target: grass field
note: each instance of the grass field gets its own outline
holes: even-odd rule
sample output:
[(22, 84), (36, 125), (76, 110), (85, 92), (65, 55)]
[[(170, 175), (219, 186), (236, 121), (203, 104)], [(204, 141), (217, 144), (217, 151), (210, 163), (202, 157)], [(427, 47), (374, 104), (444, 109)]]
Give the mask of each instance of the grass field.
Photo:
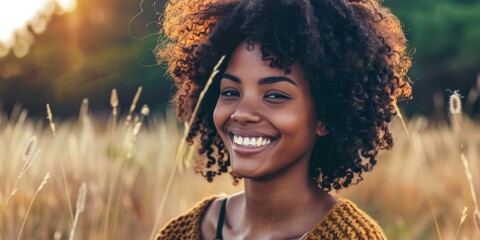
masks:
[[(242, 186), (233, 187), (229, 176), (223, 176), (210, 184), (194, 173), (189, 161), (181, 164), (175, 174), (162, 211), (158, 211), (172, 170), (183, 131), (171, 113), (163, 117), (154, 112), (144, 119), (133, 119), (127, 127), (123, 116), (117, 121), (102, 121), (90, 115), (85, 104), (80, 112), (78, 119), (55, 122), (54, 114), (55, 137), (47, 120), (34, 120), (29, 118), (26, 110), (17, 107), (10, 116), (0, 113), (0, 239), (69, 239), (74, 223), (78, 222), (75, 229), (74, 239), (147, 239), (169, 219), (192, 206), (196, 202), (211, 194), (232, 193), (242, 190)], [(473, 219), (474, 205), (460, 152), (464, 152), (472, 174), (474, 189), (480, 189), (480, 123), (464, 116), (460, 126), (461, 134), (457, 134), (448, 123), (420, 117), (407, 120), (406, 124), (411, 138), (410, 142), (398, 118), (393, 120), (391, 127), (395, 140), (394, 150), (380, 153), (378, 164), (372, 173), (366, 174), (363, 182), (348, 189), (334, 194), (347, 196), (378, 220), (389, 239), (439, 239), (431, 212), (436, 214), (442, 239), (480, 239), (480, 229), (476, 229)], [(83, 209), (82, 201), (77, 201), (82, 183), (86, 183), (86, 196)], [(463, 207), (468, 207), (467, 217), (460, 227)], [(38, 190), (47, 173), (51, 175)], [(32, 136), (36, 136), (36, 148), (34, 142), (29, 142)], [(460, 150), (460, 137), (466, 145)], [(154, 227), (157, 215), (158, 221)]]

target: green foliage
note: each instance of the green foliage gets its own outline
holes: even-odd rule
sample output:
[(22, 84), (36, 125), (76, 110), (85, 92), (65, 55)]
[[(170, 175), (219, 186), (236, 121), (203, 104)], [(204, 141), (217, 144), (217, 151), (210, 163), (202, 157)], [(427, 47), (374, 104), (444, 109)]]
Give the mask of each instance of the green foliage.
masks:
[[(48, 24), (45, 32), (36, 36), (30, 52), (24, 58), (17, 58), (12, 54), (0, 59), (0, 102), (4, 101), (7, 112), (16, 103), (22, 103), (34, 115), (44, 115), (45, 104), (49, 101), (57, 114), (67, 116), (76, 113), (82, 98), (89, 98), (92, 110), (104, 111), (109, 109), (109, 99), (111, 88), (116, 88), (120, 94), (120, 108), (128, 108), (132, 97), (138, 86), (143, 85), (145, 90), (140, 104), (147, 103), (153, 108), (165, 109), (172, 84), (166, 79), (165, 70), (157, 65), (153, 51), (157, 43), (158, 35), (158, 25), (149, 23), (157, 21), (158, 17), (151, 1), (142, 1), (143, 13), (140, 7), (140, 1), (118, 1), (108, 0), (100, 2), (89, 0), (79, 1), (77, 9), (71, 13), (54, 17)], [(6, 75), (2, 72), (12, 72), (8, 69), (19, 69), (15, 74)]]
[(422, 71), (422, 69), (434, 67), (445, 67), (450, 71), (459, 71), (474, 67), (479, 68), (480, 64), (480, 1), (465, 0), (461, 1), (449, 0), (388, 0), (383, 3), (390, 7), (403, 23), (411, 46), (416, 50), (414, 57), (415, 63), (414, 68), (417, 73)]

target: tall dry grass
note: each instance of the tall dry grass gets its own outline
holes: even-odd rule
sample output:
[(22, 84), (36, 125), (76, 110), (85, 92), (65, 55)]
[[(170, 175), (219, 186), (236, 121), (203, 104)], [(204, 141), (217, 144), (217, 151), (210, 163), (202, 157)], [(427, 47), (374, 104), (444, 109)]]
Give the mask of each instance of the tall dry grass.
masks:
[[(150, 110), (143, 108), (143, 114), (134, 106), (129, 119), (117, 111), (109, 121), (101, 121), (88, 113), (88, 101), (84, 101), (78, 119), (54, 122), (55, 106), (51, 106), (48, 120), (35, 120), (28, 118), (27, 110), (16, 107), (10, 116), (0, 113), (0, 239), (18, 239), (21, 231), (20, 239), (148, 239), (155, 224), (156, 212), (164, 197), (166, 202), (158, 221), (161, 225), (203, 198), (212, 194), (231, 193), (242, 190), (242, 186), (232, 187), (230, 176), (222, 176), (211, 184), (194, 174), (192, 168), (180, 169), (172, 178), (168, 196), (163, 196), (172, 169), (175, 165), (178, 147), (184, 131), (170, 112), (165, 115), (155, 114), (145, 118)], [(389, 239), (438, 239), (429, 207), (429, 197), (437, 217), (441, 236), (445, 239), (480, 239), (480, 234), (474, 224), (474, 206), (469, 185), (460, 156), (462, 150), (471, 172), (473, 187), (478, 190), (480, 183), (480, 123), (463, 115), (461, 128), (464, 147), (460, 149), (458, 135), (449, 123), (418, 117), (407, 120), (405, 125), (410, 135), (410, 143), (399, 120), (395, 119), (391, 126), (395, 139), (395, 145), (392, 151), (380, 153), (378, 164), (373, 172), (365, 175), (365, 180), (359, 184), (336, 194), (350, 198), (379, 221)], [(23, 154), (31, 136), (36, 136), (38, 153), (35, 160), (17, 183), (18, 177), (25, 163)], [(39, 185), (47, 172), (51, 174), (47, 184), (38, 192)], [(463, 207), (468, 207), (467, 216), (460, 227)], [(17, 189), (7, 205), (6, 201), (15, 187)], [(85, 193), (78, 194), (84, 182)], [(424, 167), (422, 172), (417, 166), (419, 161)], [(50, 119), (56, 133), (52, 134)], [(118, 107), (118, 103), (112, 98), (113, 105)], [(183, 157), (191, 158), (191, 151)]]

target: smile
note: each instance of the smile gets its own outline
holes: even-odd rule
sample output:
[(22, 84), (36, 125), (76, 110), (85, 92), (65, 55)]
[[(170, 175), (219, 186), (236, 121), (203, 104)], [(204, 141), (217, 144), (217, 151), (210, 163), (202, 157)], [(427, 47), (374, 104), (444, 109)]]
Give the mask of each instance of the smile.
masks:
[(238, 145), (245, 147), (250, 147), (252, 148), (265, 146), (271, 144), (272, 140), (270, 138), (262, 137), (245, 137), (234, 135), (233, 136), (233, 142)]

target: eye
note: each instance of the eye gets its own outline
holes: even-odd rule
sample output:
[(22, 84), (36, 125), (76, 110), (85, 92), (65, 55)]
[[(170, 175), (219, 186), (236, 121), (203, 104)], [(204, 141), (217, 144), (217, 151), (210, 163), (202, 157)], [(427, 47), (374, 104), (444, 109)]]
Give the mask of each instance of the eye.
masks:
[(278, 103), (283, 102), (292, 98), (283, 93), (275, 92), (270, 92), (265, 95), (265, 99), (267, 99), (267, 101), (274, 103)]
[(229, 99), (233, 99), (240, 96), (239, 92), (233, 89), (224, 89), (220, 94), (222, 98)]

